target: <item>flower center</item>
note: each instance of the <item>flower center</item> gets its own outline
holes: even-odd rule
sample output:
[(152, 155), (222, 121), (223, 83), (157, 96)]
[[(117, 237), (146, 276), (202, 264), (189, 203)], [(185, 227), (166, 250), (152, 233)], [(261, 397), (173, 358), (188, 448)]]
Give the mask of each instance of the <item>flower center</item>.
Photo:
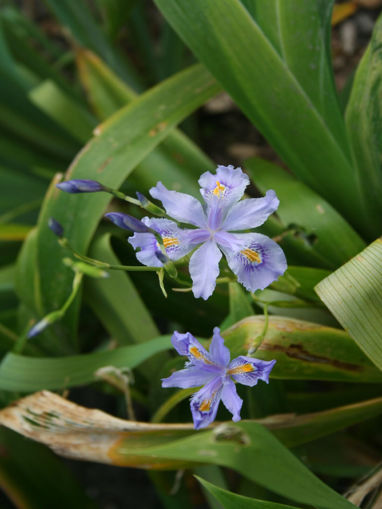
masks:
[(252, 372), (254, 371), (254, 367), (249, 363), (247, 363), (240, 366), (238, 366), (229, 370), (227, 370), (227, 374), (230, 375), (234, 375), (239, 374)]
[(254, 263), (259, 264), (263, 261), (262, 260), (260, 253), (256, 251), (249, 248), (247, 248), (245, 249), (240, 251), (240, 253), (244, 255), (250, 262), (256, 262)]
[(196, 358), (198, 360), (202, 360), (207, 364), (212, 364), (198, 349), (197, 347), (193, 346), (189, 349), (190, 354)]
[(179, 240), (175, 237), (163, 237), (163, 244), (166, 249), (173, 246), (179, 245)]
[(219, 197), (223, 196), (226, 189), (226, 186), (225, 186), (218, 181), (216, 181), (216, 186), (212, 192), (215, 196)]
[(199, 407), (199, 411), (204, 412), (209, 411), (211, 407), (212, 401), (212, 397), (211, 399), (207, 399), (203, 401), (202, 402)]

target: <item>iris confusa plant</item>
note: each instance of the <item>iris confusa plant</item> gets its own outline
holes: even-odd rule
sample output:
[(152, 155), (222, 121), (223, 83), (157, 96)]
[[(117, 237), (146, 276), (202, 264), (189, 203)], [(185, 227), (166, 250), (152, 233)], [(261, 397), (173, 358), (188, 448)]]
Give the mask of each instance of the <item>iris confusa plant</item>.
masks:
[[(248, 231), (263, 224), (270, 215), (278, 209), (279, 201), (274, 190), (268, 190), (264, 197), (242, 199), (250, 178), (240, 169), (229, 166), (218, 166), (215, 174), (206, 171), (199, 179), (200, 190), (204, 203), (187, 194), (169, 190), (160, 182), (150, 190), (150, 195), (162, 203), (164, 210), (137, 192), (138, 200), (127, 196), (98, 182), (89, 180), (70, 180), (56, 185), (59, 189), (71, 193), (106, 191), (131, 203), (138, 204), (147, 211), (161, 217), (144, 217), (142, 221), (127, 214), (113, 212), (105, 215), (117, 226), (135, 232), (127, 241), (135, 248), (137, 258), (144, 266), (159, 270), (183, 258), (190, 253), (189, 267), (194, 297), (208, 299), (213, 293), (219, 273), (219, 263), (224, 253), (229, 267), (240, 283), (250, 292), (265, 288), (285, 272), (287, 266), (284, 253), (276, 242), (264, 235)], [(207, 427), (215, 419), (220, 400), (233, 416), (233, 421), (239, 421), (243, 401), (237, 394), (235, 382), (253, 387), (260, 379), (268, 383), (269, 375), (276, 361), (264, 361), (247, 356), (239, 356), (230, 362), (230, 353), (217, 327), (215, 327), (209, 352), (189, 333), (183, 334), (175, 332), (172, 338), (172, 344), (179, 354), (189, 357), (185, 368), (162, 380), (162, 387), (196, 388), (201, 387), (191, 398), (191, 410), (195, 429)], [(86, 262), (92, 261), (84, 256)]]
[[(249, 177), (238, 168), (231, 166), (217, 166), (216, 173), (206, 172), (199, 178), (200, 190), (204, 203), (189, 195), (168, 189), (160, 182), (150, 190), (151, 196), (162, 202), (167, 217), (155, 218), (145, 217), (140, 221), (126, 214), (118, 213), (110, 213), (105, 215), (118, 226), (136, 232), (128, 241), (137, 251), (137, 259), (144, 265), (154, 267), (164, 267), (167, 258), (172, 261), (179, 261), (193, 250), (189, 263), (190, 275), (193, 283), (192, 290), (196, 298), (208, 299), (213, 293), (219, 273), (219, 263), (224, 253), (228, 265), (239, 281), (248, 291), (253, 292), (268, 286), (284, 273), (287, 267), (285, 256), (279, 245), (267, 236), (247, 231), (263, 224), (270, 215), (278, 209), (279, 201), (274, 190), (268, 190), (264, 197), (241, 199), (249, 182)], [(71, 180), (56, 185), (62, 190), (72, 193), (107, 191), (119, 197), (119, 193), (95, 181)], [(161, 210), (139, 194), (140, 200), (131, 198), (126, 201), (138, 203), (146, 209), (157, 213)], [(192, 228), (181, 227), (178, 223), (192, 225)]]

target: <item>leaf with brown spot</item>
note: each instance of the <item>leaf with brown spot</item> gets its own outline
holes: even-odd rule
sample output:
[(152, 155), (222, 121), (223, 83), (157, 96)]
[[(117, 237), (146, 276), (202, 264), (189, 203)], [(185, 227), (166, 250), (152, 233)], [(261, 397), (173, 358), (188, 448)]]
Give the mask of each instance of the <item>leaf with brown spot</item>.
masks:
[[(284, 496), (301, 503), (309, 503), (323, 509), (349, 509), (353, 506), (321, 482), (264, 428), (270, 427), (273, 433), (278, 433), (283, 441), (292, 445), (313, 439), (364, 419), (376, 415), (382, 411), (382, 398), (323, 412), (297, 417), (289, 415), (272, 417), (258, 421), (246, 421), (228, 424), (230, 432), (226, 433), (227, 425), (215, 424), (214, 428), (200, 432), (194, 431), (190, 424), (152, 424), (128, 421), (113, 417), (101, 411), (81, 407), (49, 392), (41, 392), (27, 397), (0, 411), (0, 423), (28, 437), (46, 444), (59, 454), (69, 457), (125, 466), (153, 469), (173, 469), (198, 463), (217, 464), (235, 469), (250, 479)], [(245, 439), (237, 440), (242, 435)]]

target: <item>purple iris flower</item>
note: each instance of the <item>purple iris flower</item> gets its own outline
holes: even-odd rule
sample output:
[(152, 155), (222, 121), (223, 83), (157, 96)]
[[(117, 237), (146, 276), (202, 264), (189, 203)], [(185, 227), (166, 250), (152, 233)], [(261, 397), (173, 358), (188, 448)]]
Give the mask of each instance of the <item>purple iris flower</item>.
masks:
[(239, 356), (230, 362), (230, 350), (224, 345), (224, 341), (220, 334), (220, 329), (215, 326), (209, 352), (189, 333), (182, 334), (177, 332), (173, 333), (172, 344), (179, 354), (187, 356), (189, 360), (186, 364), (186, 368), (175, 372), (170, 377), (162, 379), (162, 387), (166, 388), (171, 387), (187, 388), (204, 386), (192, 396), (190, 405), (195, 429), (204, 428), (214, 421), (221, 399), (228, 411), (232, 413), (234, 422), (240, 421), (240, 412), (243, 401), (237, 393), (234, 381), (252, 387), (257, 384), (258, 380), (269, 382), (269, 374), (277, 360), (265, 361), (246, 356)]
[[(189, 270), (193, 283), (193, 292), (195, 297), (209, 298), (213, 292), (216, 285), (216, 279), (219, 274), (219, 263), (224, 252), (229, 266), (246, 289), (252, 292), (266, 287), (284, 273), (287, 267), (285, 256), (281, 248), (272, 240), (265, 235), (254, 233), (236, 233), (260, 226), (278, 207), (279, 201), (274, 191), (270, 189), (263, 198), (252, 198), (241, 200), (245, 190), (249, 183), (249, 178), (241, 169), (230, 166), (217, 166), (216, 175), (206, 171), (199, 179), (200, 191), (205, 202), (203, 205), (195, 198), (189, 195), (169, 190), (160, 182), (150, 191), (151, 196), (161, 201), (168, 215), (179, 222), (192, 225), (197, 228), (187, 229), (180, 229), (175, 222), (169, 220), (144, 218), (145, 224), (159, 233), (162, 237), (168, 257), (176, 261), (199, 245), (190, 258)], [(135, 249), (140, 248), (137, 257), (143, 264), (154, 265), (156, 251), (158, 247), (153, 234), (136, 233), (129, 241)]]

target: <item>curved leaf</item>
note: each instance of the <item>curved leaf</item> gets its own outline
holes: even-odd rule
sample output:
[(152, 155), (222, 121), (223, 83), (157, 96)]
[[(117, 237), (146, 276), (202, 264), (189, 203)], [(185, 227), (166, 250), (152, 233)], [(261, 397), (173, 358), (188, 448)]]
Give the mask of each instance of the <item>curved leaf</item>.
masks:
[(317, 237), (312, 243), (312, 249), (320, 255), (327, 267), (336, 267), (344, 263), (366, 246), (365, 242), (361, 238), (355, 231), (328, 202), (304, 184), (296, 179), (281, 168), (262, 159), (254, 158), (245, 162), (254, 183), (264, 194), (267, 189), (275, 190), (280, 200), (280, 204), (277, 213), (287, 228), (291, 223), (305, 228), (307, 234), (313, 234)]
[(205, 489), (209, 492), (222, 504), (225, 509), (296, 509), (296, 506), (287, 505), (266, 501), (256, 499), (236, 494), (221, 488), (197, 476), (195, 476)]
[(61, 389), (90, 383), (97, 380), (94, 374), (99, 368), (110, 365), (120, 368), (134, 368), (157, 353), (171, 348), (171, 341), (169, 336), (163, 336), (138, 345), (127, 346), (116, 349), (87, 354), (57, 358), (30, 357), (8, 353), (0, 364), (0, 390), (12, 391), (29, 392), (45, 389)]
[[(314, 17), (322, 22), (318, 27), (319, 37), (313, 36), (313, 48), (328, 44), (323, 20), (330, 21), (325, 13), (328, 8), (328, 2), (303, 2), (291, 0), (268, 0), (257, 4), (273, 4), (279, 11), (278, 30), (282, 30), (282, 47), (287, 46), (287, 55), (281, 56), (268, 35), (238, 0), (194, 0), (192, 10), (187, 0), (155, 0), (158, 6), (169, 22), (197, 56), (216, 77), (245, 113), (259, 129), (294, 173), (308, 185), (326, 199), (357, 226), (367, 228), (369, 224), (364, 215), (359, 188), (344, 127), (335, 98), (331, 97), (324, 108), (310, 88), (317, 70), (302, 65), (297, 72), (299, 61), (310, 62), (309, 32), (311, 19), (307, 13), (310, 8), (324, 11)], [(300, 30), (283, 30), (290, 23), (303, 27), (303, 44), (298, 39)], [(329, 59), (325, 51), (319, 50), (320, 57), (326, 60), (322, 67), (328, 75)], [(334, 94), (334, 88), (323, 87), (317, 96), (329, 96)], [(319, 61), (313, 61), (313, 66), (321, 65)], [(320, 69), (320, 78), (324, 79), (324, 73)], [(331, 123), (332, 114), (337, 119)], [(231, 21), (227, 31), (227, 19)], [(289, 45), (288, 38), (293, 38)]]
[(354, 258), (319, 283), (316, 287), (316, 292), (325, 304), (361, 349), (378, 368), (382, 371), (382, 239), (377, 239)]
[[(185, 192), (199, 196), (199, 189), (196, 183), (201, 171), (215, 168), (212, 162), (180, 129), (174, 129), (161, 144), (148, 154), (136, 168), (132, 177), (142, 191), (147, 190), (159, 180), (169, 187), (173, 187), (180, 191)], [(136, 94), (106, 66), (104, 62), (91, 52), (86, 50), (76, 50), (76, 61), (80, 78), (90, 104), (92, 108), (102, 121), (136, 98)], [(155, 172), (151, 171), (155, 167)]]
[(381, 203), (382, 187), (382, 171), (381, 162), (382, 140), (382, 114), (380, 97), (382, 92), (382, 74), (381, 69), (382, 51), (381, 47), (382, 39), (382, 17), (380, 17), (375, 26), (370, 44), (363, 56), (355, 75), (350, 97), (346, 110), (346, 124), (353, 151), (358, 174), (359, 184), (363, 192), (364, 207), (372, 207), (374, 214), (369, 218), (377, 235), (381, 234), (381, 223), (382, 207)]
[[(266, 360), (276, 359), (277, 362), (270, 375), (276, 378), (368, 382), (382, 382), (382, 374), (367, 358), (348, 334), (341, 330), (295, 319), (273, 316), (269, 318), (269, 326), (264, 340), (256, 352), (256, 357)], [(227, 345), (231, 351), (232, 357), (245, 354), (264, 329), (264, 316), (254, 316), (243, 320), (223, 333)]]
[[(201, 66), (197, 65), (178, 74), (149, 91), (121, 110), (96, 129), (96, 135), (83, 149), (74, 161), (67, 174), (68, 178), (96, 179), (111, 187), (118, 187), (137, 165), (170, 131), (179, 122), (216, 92), (218, 88), (211, 76)], [(82, 253), (86, 250), (99, 220), (110, 198), (105, 194), (75, 196), (61, 192), (52, 185), (41, 212), (37, 237), (37, 267), (45, 267), (40, 273), (41, 293), (45, 312), (59, 308), (69, 293), (72, 277), (71, 270), (62, 266), (63, 252), (54, 236), (48, 227), (48, 218), (53, 217), (63, 224), (66, 234), (75, 248)], [(78, 307), (74, 304), (65, 319), (70, 329), (66, 332), (67, 338), (73, 338)], [(29, 298), (27, 288), (22, 288), (22, 295), (25, 300)]]
[(25, 398), (0, 412), (0, 422), (36, 440), (44, 442), (61, 454), (80, 459), (85, 459), (124, 466), (139, 466), (145, 468), (170, 469), (197, 463), (204, 463), (225, 466), (236, 470), (246, 477), (273, 491), (299, 503), (313, 505), (322, 509), (355, 509), (352, 505), (321, 481), (260, 424), (252, 421), (219, 426), (214, 429), (200, 432), (191, 431), (190, 426), (178, 424), (162, 425), (123, 421), (97, 410), (90, 410), (74, 404), (54, 394), (43, 392)]
[[(154, 322), (146, 308), (139, 294), (127, 273), (118, 273), (118, 271), (110, 271), (107, 279), (88, 278), (85, 284), (85, 298), (96, 313), (98, 317), (113, 338), (117, 340), (119, 345), (143, 342), (158, 336), (159, 332)], [(106, 234), (95, 239), (90, 248), (90, 257), (112, 264), (119, 264), (120, 260), (114, 255), (110, 242), (110, 234)]]

